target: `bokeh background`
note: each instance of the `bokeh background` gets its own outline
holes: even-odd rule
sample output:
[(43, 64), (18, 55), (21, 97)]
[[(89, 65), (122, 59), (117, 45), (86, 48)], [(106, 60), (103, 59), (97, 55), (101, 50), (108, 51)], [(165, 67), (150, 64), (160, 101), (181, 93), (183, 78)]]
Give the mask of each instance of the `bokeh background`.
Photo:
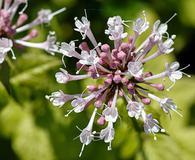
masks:
[[(145, 10), (151, 25), (157, 18), (164, 22), (170, 18), (175, 12), (178, 14), (169, 24), (169, 33), (178, 35), (175, 41), (175, 51), (167, 56), (162, 56), (148, 64), (146, 69), (151, 70), (157, 73), (164, 69), (164, 63), (175, 60), (179, 61), (183, 67), (190, 63), (192, 65), (184, 71), (192, 76), (192, 78), (185, 77), (178, 81), (170, 93), (163, 91), (163, 96), (169, 96), (174, 99), (183, 115), (183, 119), (176, 114), (172, 114), (172, 118), (164, 114), (156, 104), (152, 104), (150, 109), (158, 119), (167, 131), (167, 135), (162, 134), (158, 136), (158, 141), (154, 141), (153, 137), (143, 134), (142, 123), (137, 123), (132, 119), (128, 118), (123, 101), (119, 100), (119, 104), (121, 120), (117, 122), (115, 127), (116, 133), (112, 151), (107, 151), (107, 145), (101, 141), (94, 142), (85, 148), (83, 155), (80, 159), (91, 160), (89, 159), (97, 160), (101, 159), (114, 160), (195, 160), (195, 65), (194, 61), (195, 41), (195, 0), (89, 0), (30, 0), (28, 9), (26, 10), (31, 20), (36, 17), (37, 11), (43, 8), (49, 8), (54, 11), (63, 7), (67, 7), (67, 11), (54, 18), (50, 24), (37, 27), (40, 32), (40, 36), (33, 41), (44, 41), (46, 36), (50, 30), (55, 31), (59, 41), (81, 40), (81, 36), (73, 30), (74, 26), (74, 17), (81, 17), (84, 13), (84, 9), (87, 9), (88, 18), (91, 22), (92, 29), (98, 42), (106, 43), (110, 43), (108, 38), (104, 33), (108, 17), (116, 15), (120, 15), (123, 19), (132, 20), (141, 15), (141, 11)], [(57, 84), (54, 77), (55, 73), (62, 65), (60, 56), (52, 56), (42, 51), (34, 49), (15, 50), (17, 57), (17, 61), (5, 62), (0, 68), (0, 160), (74, 160), (79, 159), (78, 157), (81, 147), (80, 139), (72, 140), (81, 133), (76, 127), (84, 128), (90, 118), (91, 110), (85, 111), (79, 114), (72, 113), (68, 118), (63, 117), (67, 110), (71, 108), (69, 103), (60, 109), (52, 106), (44, 97), (52, 92), (60, 89), (67, 93), (80, 93), (85, 88), (85, 84), (90, 82), (69, 83), (65, 85)], [(75, 59), (66, 59), (67, 68), (70, 72), (75, 73)], [(144, 34), (137, 43), (137, 45), (145, 38)], [(170, 85), (170, 81), (166, 81), (167, 86)], [(126, 28), (129, 33), (130, 29)]]

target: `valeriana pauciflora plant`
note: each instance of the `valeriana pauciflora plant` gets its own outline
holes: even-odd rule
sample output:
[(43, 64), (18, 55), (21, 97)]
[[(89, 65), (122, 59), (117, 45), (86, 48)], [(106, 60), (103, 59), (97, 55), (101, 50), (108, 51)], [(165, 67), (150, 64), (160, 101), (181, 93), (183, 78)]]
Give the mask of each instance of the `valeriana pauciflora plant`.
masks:
[[(38, 31), (36, 29), (32, 29), (33, 27), (41, 24), (48, 23), (52, 20), (54, 16), (66, 10), (63, 8), (54, 12), (48, 9), (43, 9), (39, 11), (37, 16), (32, 22), (26, 23), (28, 19), (28, 15), (24, 13), (24, 12), (28, 5), (28, 0), (0, 0), (0, 64), (2, 63), (9, 52), (12, 54), (12, 59), (16, 59), (13, 49), (14, 46), (18, 46), (31, 47), (43, 49), (50, 53), (56, 52), (58, 48), (56, 44), (56, 39), (54, 33), (51, 32), (48, 36), (46, 41), (41, 43), (37, 43), (27, 42), (38, 35)], [(28, 30), (30, 32), (24, 36), (20, 38), (16, 38), (16, 34), (17, 35)], [(24, 6), (22, 10), (17, 9), (22, 5)]]
[[(132, 29), (134, 34), (129, 36), (124, 30), (125, 26), (129, 27), (123, 19), (119, 16), (110, 17), (107, 22), (108, 27), (105, 31), (105, 33), (114, 44), (113, 46), (99, 42), (95, 39), (90, 26), (90, 22), (86, 16), (81, 18), (80, 21), (76, 16), (75, 21), (75, 31), (80, 32), (83, 40), (87, 38), (91, 41), (93, 48), (90, 48), (87, 42), (85, 41), (80, 44), (78, 49), (75, 46), (75, 41), (71, 41), (70, 43), (61, 43), (60, 50), (64, 56), (78, 58), (77, 67), (78, 69), (75, 75), (68, 73), (67, 70), (61, 68), (55, 75), (57, 82), (61, 84), (65, 84), (71, 81), (83, 80), (89, 78), (96, 79), (100, 79), (104, 82), (98, 85), (90, 84), (87, 87), (88, 92), (84, 94), (76, 94), (72, 95), (63, 93), (61, 90), (46, 96), (46, 98), (52, 102), (54, 106), (61, 107), (68, 101), (71, 101), (72, 108), (65, 116), (67, 117), (71, 112), (79, 113), (90, 107), (94, 108), (91, 118), (87, 126), (82, 131), (81, 128), (80, 140), (83, 145), (80, 153), (80, 157), (85, 146), (98, 139), (102, 140), (106, 143), (108, 143), (108, 150), (111, 150), (111, 144), (114, 138), (115, 132), (114, 127), (114, 123), (118, 120), (119, 116), (117, 104), (117, 99), (123, 97), (126, 102), (126, 106), (124, 105), (130, 118), (135, 118), (144, 122), (144, 132), (148, 134), (153, 134), (155, 140), (157, 139), (156, 134), (160, 132), (165, 132), (165, 129), (161, 127), (157, 119), (153, 118), (152, 114), (145, 111), (145, 110), (152, 100), (156, 101), (164, 112), (169, 115), (174, 112), (180, 115), (175, 104), (172, 99), (164, 97), (160, 98), (150, 91), (150, 87), (155, 89), (158, 91), (163, 91), (165, 87), (162, 83), (152, 83), (151, 81), (155, 79), (161, 79), (168, 77), (174, 84), (177, 80), (181, 79), (183, 74), (187, 75), (181, 71), (185, 68), (179, 69), (179, 63), (175, 62), (165, 65), (165, 70), (162, 72), (157, 74), (144, 68), (144, 64), (149, 62), (157, 57), (168, 54), (174, 50), (173, 46), (176, 35), (169, 35), (167, 31), (168, 27), (168, 22), (176, 15), (174, 14), (167, 22), (162, 23), (158, 19), (153, 25), (150, 33), (141, 45), (137, 46), (136, 41), (142, 34), (144, 32), (149, 29), (149, 22), (147, 21), (145, 13), (143, 11), (143, 17), (136, 19), (133, 23)], [(104, 127), (100, 132), (93, 131), (93, 124), (97, 116), (97, 124), (98, 124)], [(148, 53), (155, 47), (157, 48), (155, 52), (151, 54)], [(172, 85), (166, 89), (169, 90), (174, 85)], [(122, 41), (127, 37), (127, 42)], [(79, 74), (81, 71), (83, 74)]]

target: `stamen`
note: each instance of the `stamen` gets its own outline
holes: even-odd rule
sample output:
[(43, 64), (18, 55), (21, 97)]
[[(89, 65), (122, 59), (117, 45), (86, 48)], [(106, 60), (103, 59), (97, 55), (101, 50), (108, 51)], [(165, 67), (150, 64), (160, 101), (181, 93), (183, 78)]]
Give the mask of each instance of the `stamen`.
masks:
[(188, 65), (178, 70), (179, 71), (182, 73), (183, 74), (190, 78), (192, 76), (183, 72), (181, 72), (183, 70), (191, 66), (190, 65), (189, 63)]
[(144, 17), (145, 23), (147, 20), (145, 10), (142, 11)]
[(24, 8), (19, 12), (19, 14), (23, 14), (23, 12), (27, 9), (28, 5), (28, 0), (26, 0)]
[(83, 144), (80, 152), (79, 157), (81, 157), (84, 150), (85, 144)]
[(164, 23), (167, 24), (178, 14), (176, 13), (174, 13), (173, 16), (172, 16)]
[(72, 113), (75, 109), (74, 107), (71, 111), (70, 109), (66, 115), (65, 113), (65, 117), (68, 117), (70, 113)]
[(62, 58), (62, 62), (65, 68), (66, 68), (66, 65), (64, 59), (65, 55), (63, 55)]
[(76, 126), (77, 129), (81, 132), (82, 132), (82, 128), (81, 130), (80, 127)]
[(183, 117), (183, 115), (176, 110), (174, 109), (172, 109), (173, 111), (177, 113), (180, 117)]
[(161, 126), (154, 122), (151, 122), (155, 125), (159, 127), (158, 128), (162, 131), (160, 132), (165, 132), (165, 129), (161, 127)]
[(66, 10), (65, 6), (64, 8), (62, 8), (54, 12), (49, 15), (49, 19), (51, 19), (55, 16), (65, 11)]
[(185, 69), (191, 66), (190, 65), (189, 63), (188, 65), (178, 70), (180, 71)]
[(190, 78), (191, 78), (191, 75), (187, 74), (183, 72), (182, 71), (183, 74)]
[(87, 86), (83, 91), (80, 96), (82, 98), (84, 93), (85, 93), (86, 90), (88, 90)]
[(82, 69), (85, 65), (86, 64), (82, 65), (76, 73), (77, 74), (79, 74)]
[(101, 46), (103, 44), (100, 42), (96, 45), (98, 46), (96, 46), (91, 50), (94, 50)]
[(14, 59), (15, 61), (16, 57), (12, 49), (10, 50), (12, 54), (12, 59)]
[(96, 72), (96, 76), (99, 77), (100, 77), (100, 76), (97, 69), (96, 65), (94, 65), (95, 70)]
[(112, 150), (111, 144), (111, 140), (109, 143), (109, 146), (107, 148), (108, 151)]
[(77, 136), (74, 138), (72, 139), (74, 140), (78, 139), (80, 136), (81, 135)]
[(154, 137), (155, 142), (157, 139), (156, 134), (153, 133)]
[(132, 20), (122, 20), (122, 24), (127, 27), (130, 28), (130, 26), (125, 23), (131, 22), (135, 22)]
[(87, 17), (87, 13), (86, 9), (84, 9), (84, 13), (86, 18), (89, 19)]

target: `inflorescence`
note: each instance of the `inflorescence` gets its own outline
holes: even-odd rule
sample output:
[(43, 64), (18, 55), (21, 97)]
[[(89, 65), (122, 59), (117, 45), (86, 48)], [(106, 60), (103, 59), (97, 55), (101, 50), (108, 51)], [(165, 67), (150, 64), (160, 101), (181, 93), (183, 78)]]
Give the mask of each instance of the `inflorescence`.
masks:
[[(58, 51), (58, 47), (56, 41), (55, 33), (51, 31), (47, 38), (47, 40), (41, 43), (37, 43), (27, 42), (30, 40), (38, 36), (38, 31), (35, 29), (31, 29), (34, 27), (41, 24), (47, 24), (52, 20), (54, 16), (66, 10), (63, 8), (54, 12), (50, 12), (52, 11), (48, 9), (43, 9), (38, 12), (38, 16), (31, 22), (26, 24), (25, 23), (28, 19), (28, 15), (24, 13), (24, 12), (28, 5), (28, 0), (0, 0), (0, 64), (3, 63), (7, 55), (7, 53), (11, 52), (12, 54), (12, 59), (16, 59), (16, 57), (12, 48), (15, 47), (30, 47), (37, 48), (45, 50), (50, 53), (53, 54)], [(18, 34), (30, 30), (28, 34), (21, 38), (17, 38), (15, 37), (19, 35)], [(24, 4), (24, 6), (22, 10), (18, 11), (19, 10), (18, 8)], [(18, 12), (19, 16), (15, 18)], [(16, 19), (16, 21), (13, 20)]]
[[(143, 17), (136, 19), (133, 23), (132, 29), (134, 34), (129, 36), (124, 30), (124, 26), (129, 28), (128, 21), (123, 20), (120, 16), (110, 17), (107, 22), (108, 27), (104, 32), (114, 44), (113, 46), (97, 42), (90, 27), (90, 22), (85, 15), (80, 20), (75, 16), (75, 30), (81, 34), (83, 40), (88, 38), (92, 44), (93, 48), (84, 40), (77, 49), (75, 40), (68, 43), (64, 42), (61, 43), (56, 41), (55, 32), (50, 32), (46, 41), (39, 43), (28, 42), (38, 35), (38, 31), (32, 28), (38, 25), (50, 22), (54, 16), (66, 10), (65, 7), (52, 13), (49, 9), (44, 9), (38, 12), (38, 16), (32, 22), (25, 24), (28, 18), (24, 12), (28, 5), (28, 0), (0, 0), (0, 64), (3, 63), (8, 53), (11, 52), (13, 60), (16, 58), (12, 47), (30, 47), (42, 49), (52, 54), (59, 53), (62, 55), (62, 61), (65, 67), (64, 57), (73, 57), (79, 60), (76, 65), (78, 70), (75, 75), (68, 73), (66, 69), (60, 68), (60, 71), (55, 74), (56, 81), (61, 84), (65, 84), (70, 81), (75, 81), (89, 78), (102, 80), (103, 84), (95, 85), (92, 84), (87, 86), (83, 93), (70, 95), (64, 93), (60, 90), (45, 97), (52, 102), (54, 106), (61, 107), (70, 100), (73, 108), (64, 116), (68, 117), (71, 112), (80, 113), (93, 103), (94, 109), (88, 124), (83, 130), (79, 129), (81, 132), (79, 136), (82, 144), (82, 148), (79, 156), (81, 156), (85, 146), (98, 139), (102, 140), (108, 144), (108, 150), (111, 150), (111, 144), (115, 136), (114, 123), (118, 120), (119, 116), (117, 104), (117, 99), (123, 97), (126, 102), (126, 109), (129, 117), (134, 117), (143, 121), (145, 134), (153, 134), (155, 141), (157, 132), (165, 132), (165, 129), (161, 127), (157, 119), (153, 118), (152, 114), (145, 111), (146, 106), (150, 104), (152, 100), (156, 101), (164, 112), (170, 115), (172, 111), (182, 116), (178, 111), (175, 103), (169, 98), (161, 98), (153, 94), (148, 88), (151, 87), (159, 91), (163, 91), (165, 87), (162, 83), (152, 83), (151, 81), (155, 79), (161, 79), (168, 77), (173, 84), (167, 88), (168, 92), (173, 87), (177, 80), (181, 79), (183, 75), (191, 77), (182, 71), (182, 70), (189, 66), (179, 69), (179, 62), (174, 62), (170, 64), (165, 64), (165, 71), (154, 75), (151, 71), (145, 71), (144, 64), (162, 55), (170, 54), (174, 49), (173, 46), (176, 35), (169, 35), (167, 31), (168, 27), (168, 23), (176, 14), (173, 15), (167, 22), (162, 23), (158, 19), (153, 25), (152, 30), (148, 37), (143, 41), (141, 45), (137, 46), (136, 41), (149, 27), (149, 23), (143, 11)], [(108, 125), (99, 132), (93, 131), (93, 125), (97, 115), (97, 123), (101, 126)], [(30, 30), (28, 34), (21, 38), (16, 38), (17, 34)], [(157, 48), (155, 52), (150, 55), (152, 48)], [(19, 12), (18, 9), (21, 5), (25, 6)], [(123, 38), (127, 38), (127, 42), (123, 42)], [(19, 15), (16, 19), (15, 17), (18, 12)], [(80, 75), (80, 72), (85, 73)]]

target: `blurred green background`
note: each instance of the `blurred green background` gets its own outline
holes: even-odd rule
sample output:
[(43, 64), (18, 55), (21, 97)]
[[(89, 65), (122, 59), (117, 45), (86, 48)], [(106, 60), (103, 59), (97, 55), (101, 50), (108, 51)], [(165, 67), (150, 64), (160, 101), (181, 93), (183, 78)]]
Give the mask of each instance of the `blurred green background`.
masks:
[[(147, 66), (146, 70), (151, 70), (157, 73), (164, 69), (164, 63), (168, 61), (178, 60), (183, 67), (190, 63), (192, 66), (184, 71), (191, 74), (192, 78), (184, 78), (178, 81), (170, 93), (163, 91), (163, 96), (169, 96), (174, 99), (183, 114), (183, 118), (173, 113), (171, 119), (160, 110), (158, 106), (154, 103), (150, 109), (158, 119), (167, 131), (168, 135), (158, 135), (158, 141), (154, 141), (152, 137), (143, 133), (142, 124), (138, 122), (135, 126), (135, 120), (128, 118), (122, 100), (118, 100), (121, 119), (115, 124), (116, 133), (112, 151), (107, 151), (107, 145), (101, 141), (95, 142), (86, 147), (82, 156), (80, 159), (91, 160), (97, 160), (101, 159), (114, 160), (195, 160), (195, 67), (194, 63), (195, 37), (195, 0), (94, 0), (30, 0), (27, 12), (31, 20), (36, 17), (37, 11), (43, 8), (49, 8), (54, 11), (65, 6), (67, 11), (55, 17), (49, 25), (39, 26), (40, 36), (33, 41), (44, 41), (49, 30), (55, 30), (59, 41), (81, 40), (81, 36), (73, 31), (74, 25), (74, 17), (81, 17), (84, 13), (84, 9), (87, 9), (88, 18), (91, 22), (92, 30), (98, 42), (106, 43), (110, 43), (108, 37), (104, 33), (108, 17), (116, 15), (120, 15), (124, 20), (134, 20), (144, 9), (151, 24), (158, 18), (163, 22), (167, 21), (175, 12), (179, 14), (169, 23), (168, 33), (177, 35), (174, 53), (167, 56), (163, 56), (150, 62)], [(15, 50), (18, 59), (9, 63), (5, 62), (0, 68), (0, 160), (74, 160), (79, 159), (78, 157), (81, 147), (80, 139), (72, 140), (81, 133), (74, 127), (77, 125), (81, 128), (85, 127), (90, 117), (91, 111), (85, 111), (79, 114), (72, 113), (68, 118), (63, 117), (67, 110), (71, 108), (69, 104), (59, 109), (51, 105), (44, 97), (54, 91), (61, 89), (66, 93), (80, 93), (85, 87), (86, 82), (69, 83), (66, 85), (61, 85), (56, 83), (54, 76), (59, 67), (62, 67), (61, 59), (58, 55), (54, 57), (42, 51), (34, 49)], [(74, 65), (76, 61), (73, 59), (66, 59), (67, 68), (70, 72), (75, 73)], [(144, 35), (140, 40), (144, 40)], [(169, 81), (166, 81), (169, 86)]]

